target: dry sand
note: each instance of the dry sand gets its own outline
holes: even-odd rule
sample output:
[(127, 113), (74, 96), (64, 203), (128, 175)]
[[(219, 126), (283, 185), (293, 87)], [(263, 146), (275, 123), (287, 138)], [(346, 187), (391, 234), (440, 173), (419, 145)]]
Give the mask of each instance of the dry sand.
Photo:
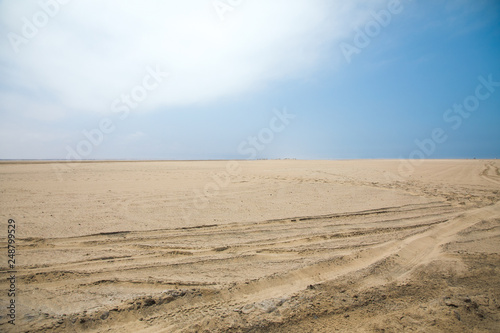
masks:
[[(0, 244), (3, 250), (0, 256), (0, 331), (179, 332), (383, 332), (415, 331), (420, 332), (500, 332), (500, 162), (496, 160), (429, 160), (416, 167), (410, 175), (396, 176), (404, 168), (400, 161), (260, 161), (169, 162), (21, 163), (0, 163)], [(7, 220), (15, 218), (17, 231), (16, 327), (7, 323)]]

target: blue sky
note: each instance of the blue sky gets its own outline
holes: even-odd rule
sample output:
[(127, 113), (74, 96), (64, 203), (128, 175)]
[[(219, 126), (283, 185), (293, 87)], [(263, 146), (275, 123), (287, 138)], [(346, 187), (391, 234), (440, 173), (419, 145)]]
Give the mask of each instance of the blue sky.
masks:
[[(316, 159), (387, 158), (500, 158), (500, 2), (494, 0), (412, 1), (241, 0), (143, 1), (52, 0), (30, 1), (1, 0), (0, 6), (0, 159), (210, 159), (285, 158)], [(452, 108), (465, 102), (472, 111), (459, 114)], [(345, 55), (345, 45), (356, 49), (355, 53)], [(432, 135), (436, 129), (442, 132), (438, 143)]]

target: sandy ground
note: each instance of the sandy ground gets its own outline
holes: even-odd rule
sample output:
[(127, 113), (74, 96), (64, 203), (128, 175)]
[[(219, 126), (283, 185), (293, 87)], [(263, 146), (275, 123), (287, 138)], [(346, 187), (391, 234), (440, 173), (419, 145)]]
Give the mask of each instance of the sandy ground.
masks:
[[(0, 331), (22, 332), (27, 331), (152, 332), (500, 332), (500, 162), (496, 160), (428, 160), (413, 168), (401, 161), (289, 161), (268, 161), (37, 163), (0, 163), (0, 247)], [(8, 325), (7, 219), (16, 220), (16, 326)]]

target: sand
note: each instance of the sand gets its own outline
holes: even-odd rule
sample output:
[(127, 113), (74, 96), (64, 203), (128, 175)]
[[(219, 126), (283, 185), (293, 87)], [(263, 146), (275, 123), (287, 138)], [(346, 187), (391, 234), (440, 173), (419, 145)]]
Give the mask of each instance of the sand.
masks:
[[(60, 163), (54, 162), (38, 163), (34, 162), (0, 163), (0, 247), (0, 331), (111, 332), (415, 332), (500, 332), (500, 162), (496, 160), (426, 160), (416, 165), (394, 160), (314, 161), (283, 160), (279, 161), (173, 161)], [(7, 220), (16, 220), (16, 326), (8, 324)]]

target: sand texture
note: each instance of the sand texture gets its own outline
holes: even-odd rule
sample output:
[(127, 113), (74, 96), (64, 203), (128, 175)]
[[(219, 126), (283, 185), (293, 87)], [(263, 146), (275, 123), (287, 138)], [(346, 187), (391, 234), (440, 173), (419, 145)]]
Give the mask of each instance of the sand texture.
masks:
[[(310, 161), (212, 161), (52, 163), (0, 163), (0, 279), (0, 331), (7, 332), (353, 332), (500, 332), (500, 162), (496, 160), (428, 160), (413, 168), (396, 160)], [(7, 323), (7, 227), (8, 219), (16, 220), (16, 327)]]

